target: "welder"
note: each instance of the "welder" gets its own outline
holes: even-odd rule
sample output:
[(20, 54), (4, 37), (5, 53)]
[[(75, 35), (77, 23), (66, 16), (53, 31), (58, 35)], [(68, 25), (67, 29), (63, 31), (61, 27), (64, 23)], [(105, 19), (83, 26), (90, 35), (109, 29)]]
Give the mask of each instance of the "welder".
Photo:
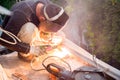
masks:
[[(29, 61), (36, 55), (40, 55), (44, 54), (43, 51), (45, 50), (41, 49), (41, 47), (43, 45), (43, 41), (46, 45), (53, 40), (52, 39), (53, 35), (59, 31), (61, 31), (64, 27), (67, 22), (69, 17), (62, 7), (55, 4), (54, 4), (48, 0), (26, 0), (24, 1), (18, 2), (13, 5), (10, 10), (12, 11), (12, 15), (8, 16), (6, 16), (3, 22), (2, 27), (5, 30), (1, 35), (0, 44), (4, 46), (8, 49), (13, 51), (17, 51), (18, 53), (18, 57), (23, 60), (25, 61)], [(12, 32), (15, 36), (12, 37), (7, 34), (10, 32), (11, 34)], [(41, 41), (39, 44), (35, 45), (35, 43)], [(5, 31), (9, 31), (7, 32), (5, 32)], [(16, 35), (17, 37), (17, 38), (15, 37)]]

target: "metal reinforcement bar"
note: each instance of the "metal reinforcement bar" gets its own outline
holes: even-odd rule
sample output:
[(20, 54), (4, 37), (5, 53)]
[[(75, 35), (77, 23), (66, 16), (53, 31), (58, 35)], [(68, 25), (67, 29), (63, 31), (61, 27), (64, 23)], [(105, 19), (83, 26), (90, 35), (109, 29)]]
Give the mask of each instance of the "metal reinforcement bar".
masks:
[[(75, 54), (73, 55), (80, 57), (81, 58), (90, 64), (96, 67), (96, 64), (97, 62), (97, 67), (102, 71), (104, 72), (111, 77), (117, 80), (120, 80), (120, 70), (117, 69), (104, 62), (97, 58), (95, 60), (93, 59), (93, 55), (92, 55), (88, 52), (82, 48), (78, 46), (74, 43), (71, 41), (67, 39), (66, 38), (64, 45), (70, 49), (76, 52), (72, 54)], [(96, 63), (94, 62), (96, 61)]]

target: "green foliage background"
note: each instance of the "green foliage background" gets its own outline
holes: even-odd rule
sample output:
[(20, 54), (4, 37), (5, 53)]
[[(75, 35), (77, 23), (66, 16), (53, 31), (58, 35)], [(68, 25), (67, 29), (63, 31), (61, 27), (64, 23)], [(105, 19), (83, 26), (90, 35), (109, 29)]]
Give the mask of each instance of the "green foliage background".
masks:
[(86, 33), (86, 37), (89, 44), (89, 49), (91, 50), (92, 48), (92, 52), (90, 53), (96, 54), (98, 58), (99, 58), (108, 63), (120, 69), (120, 0), (101, 0), (101, 3), (96, 3), (97, 0), (93, 1), (91, 1), (91, 5), (93, 5), (89, 7), (89, 10), (93, 11), (94, 16), (88, 21), (88, 24), (87, 28), (88, 32)]
[(8, 9), (17, 1), (15, 0), (0, 0), (0, 5)]

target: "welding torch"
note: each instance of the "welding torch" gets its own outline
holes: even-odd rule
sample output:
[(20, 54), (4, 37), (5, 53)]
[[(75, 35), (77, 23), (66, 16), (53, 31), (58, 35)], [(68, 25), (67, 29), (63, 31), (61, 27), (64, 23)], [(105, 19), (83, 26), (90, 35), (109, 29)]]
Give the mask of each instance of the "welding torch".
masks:
[(56, 42), (53, 40), (54, 41), (50, 41), (46, 44), (40, 45), (40, 49), (44, 52), (47, 53), (47, 51), (50, 51), (57, 48), (58, 49), (60, 49), (60, 47), (62, 44), (62, 40), (58, 42)]

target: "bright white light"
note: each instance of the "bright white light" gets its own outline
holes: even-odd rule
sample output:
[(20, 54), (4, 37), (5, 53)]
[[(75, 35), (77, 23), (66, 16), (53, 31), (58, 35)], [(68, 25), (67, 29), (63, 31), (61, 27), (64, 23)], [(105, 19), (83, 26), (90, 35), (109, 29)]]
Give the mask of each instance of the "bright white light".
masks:
[(61, 43), (62, 41), (62, 37), (54, 36), (52, 40), (53, 45), (57, 45)]
[(53, 53), (52, 55), (55, 56), (62, 58), (63, 58), (68, 55), (70, 55), (70, 53), (66, 48), (62, 47), (60, 48), (62, 49), (56, 49)]

